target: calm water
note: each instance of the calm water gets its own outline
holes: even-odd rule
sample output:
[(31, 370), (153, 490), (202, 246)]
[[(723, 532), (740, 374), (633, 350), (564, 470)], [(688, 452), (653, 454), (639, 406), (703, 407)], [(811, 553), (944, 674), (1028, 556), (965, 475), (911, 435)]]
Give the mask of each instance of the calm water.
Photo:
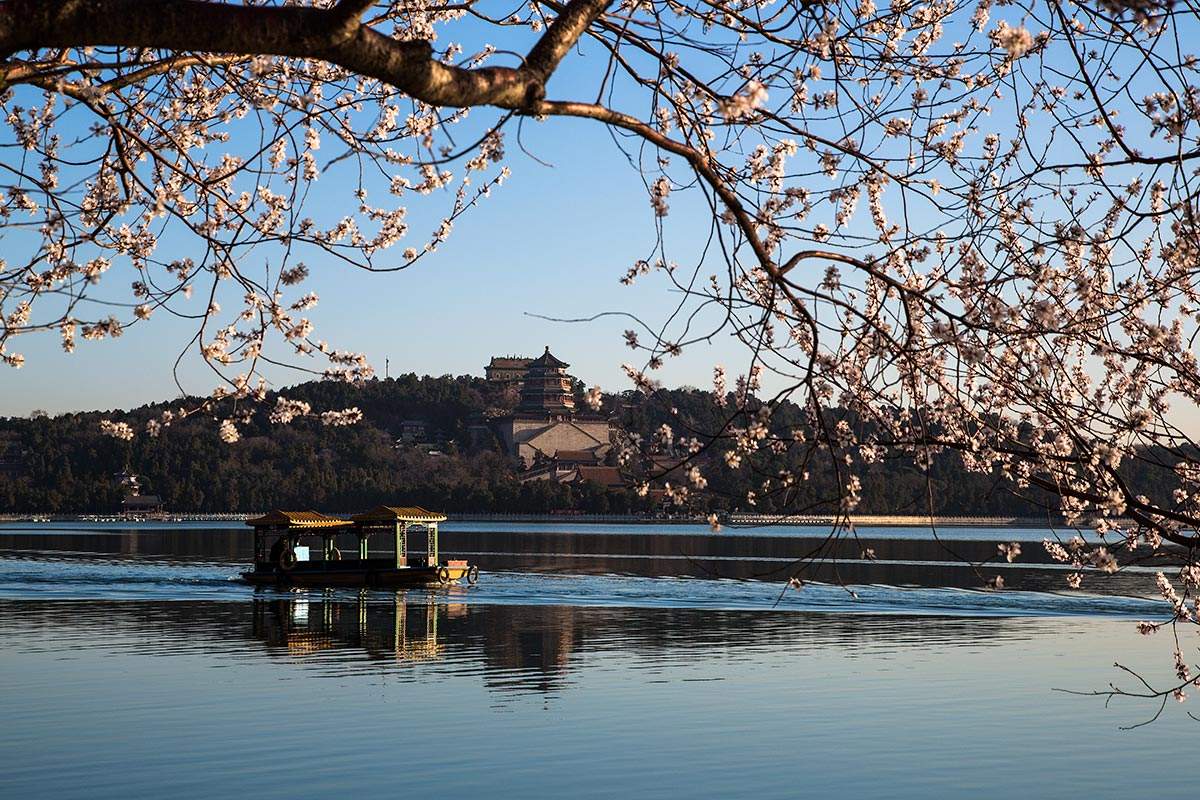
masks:
[(1200, 697), (1135, 731), (1119, 729), (1150, 717), (1157, 707), (1129, 699), (1111, 704), (1052, 691), (1129, 683), (1111, 664), (1117, 659), (1164, 683), (1170, 679), (1170, 640), (1137, 636), (1133, 621), (1163, 616), (1163, 604), (1146, 598), (1024, 591), (997, 593), (938, 587), (940, 569), (930, 568), (928, 585), (852, 587), (813, 585), (781, 596), (778, 583), (670, 577), (489, 571), (476, 588), (389, 594), (256, 592), (236, 582), (237, 555), (219, 538), (171, 554), (144, 547), (125, 553), (104, 538), (64, 529), (31, 543), (26, 533), (0, 530), (0, 797), (332, 797), (472, 792), (479, 797), (877, 797), (1140, 797), (1152, 793), (1183, 794), (1194, 787), (1198, 724), (1185, 714)]
[[(707, 523), (583, 523), (570, 521), (533, 523), (508, 521), (450, 520), (440, 525), (441, 530), (455, 532), (487, 532), (506, 533), (536, 530), (545, 533), (565, 533), (582, 534), (606, 532), (664, 536), (709, 535), (712, 531)], [(57, 531), (102, 533), (117, 530), (155, 531), (160, 530), (247, 530), (241, 521), (129, 522), (56, 522), (0, 522), (0, 530)], [(961, 541), (1018, 541), (1039, 542), (1047, 536), (1054, 537), (1055, 531), (1045, 528), (963, 526), (959, 527), (938, 527), (937, 532), (945, 538)], [(723, 525), (722, 532), (728, 535), (742, 535), (796, 537), (825, 536), (829, 531), (829, 525), (770, 524), (751, 526)], [(861, 536), (878, 539), (929, 538), (929, 528), (920, 526), (862, 526), (856, 529)], [(1075, 530), (1063, 529), (1056, 533), (1064, 538), (1077, 534)]]

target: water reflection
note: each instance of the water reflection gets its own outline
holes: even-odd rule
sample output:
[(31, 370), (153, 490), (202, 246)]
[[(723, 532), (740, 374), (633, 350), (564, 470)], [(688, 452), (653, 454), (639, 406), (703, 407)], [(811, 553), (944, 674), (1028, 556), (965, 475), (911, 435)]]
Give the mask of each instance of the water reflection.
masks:
[(576, 622), (578, 608), (563, 606), (490, 608), (485, 614), (480, 609), (426, 592), (413, 593), (398, 592), (389, 600), (363, 593), (355, 602), (326, 596), (253, 599), (250, 633), (273, 654), (284, 653), (295, 662), (327, 667), (331, 660), (309, 657), (339, 649), (354, 659), (396, 663), (452, 660), (483, 673), (487, 687), (505, 691), (553, 691), (564, 687), (573, 651), (584, 637)]
[[(418, 661), (438, 659), (444, 655), (445, 643), (438, 640), (438, 619), (442, 615), (432, 597), (411, 607), (403, 593), (398, 593), (389, 607), (380, 603), (368, 605), (365, 595), (355, 604), (331, 601), (325, 597), (312, 603), (309, 599), (254, 599), (252, 633), (269, 647), (284, 648), (289, 655), (306, 655), (338, 647), (361, 649), (369, 659), (394, 658), (398, 661)], [(457, 604), (444, 608), (445, 616), (461, 616), (466, 609)]]
[(420, 681), (435, 673), (415, 672), (414, 667), (437, 663), (436, 674), (479, 675), (489, 691), (554, 693), (570, 685), (571, 675), (589, 657), (632, 656), (650, 669), (718, 656), (744, 660), (785, 651), (794, 659), (835, 649), (849, 659), (894, 658), (898, 652), (948, 648), (991, 648), (1065, 625), (1055, 619), (920, 617), (729, 611), (676, 608), (607, 608), (560, 605), (470, 605), (439, 593), (418, 591), (395, 593), (363, 593), (356, 598), (308, 593), (257, 596), (250, 602), (0, 601), (0, 639), (34, 651), (109, 649), (155, 655), (220, 654), (251, 662), (265, 659), (331, 677), (374, 672)]
[[(358, 596), (264, 592), (240, 603), (187, 600), (0, 600), (0, 696), (6, 715), (0, 730), (0, 796), (90, 798), (251, 796), (281, 798), (341, 796), (351, 785), (360, 795), (431, 795), (695, 798), (815, 796), (913, 798), (952, 796), (1102, 797), (1182, 794), (1192, 788), (1185, 748), (1196, 732), (1183, 712), (1126, 735), (1116, 727), (1145, 718), (1143, 706), (1113, 706), (1053, 693), (1052, 686), (1096, 687), (1113, 678), (1113, 655), (1151, 673), (1169, 668), (1169, 641), (1139, 637), (1130, 621), (1083, 618), (922, 617), (701, 609), (466, 604), (459, 596), (418, 591)], [(1125, 756), (1115, 770), (1110, 755), (1118, 750)]]

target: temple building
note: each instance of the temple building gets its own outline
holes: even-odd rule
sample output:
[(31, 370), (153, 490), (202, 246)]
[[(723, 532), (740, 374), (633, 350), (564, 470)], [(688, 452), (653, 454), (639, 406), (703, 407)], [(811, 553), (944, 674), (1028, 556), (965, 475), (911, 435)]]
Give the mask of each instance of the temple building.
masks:
[(569, 365), (554, 356), (547, 347), (541, 356), (528, 362), (522, 383), (519, 403), (513, 413), (494, 419), (493, 425), (507, 451), (522, 461), (523, 468), (555, 480), (560, 471), (560, 455), (570, 462), (570, 469), (580, 466), (597, 466), (603, 464), (612, 446), (613, 427), (607, 417), (591, 411), (580, 411), (576, 407), (571, 376), (566, 371)]
[(485, 377), (489, 382), (506, 385), (520, 384), (524, 378), (529, 365), (534, 359), (529, 357), (509, 356), (493, 356), (490, 362), (485, 368)]
[(547, 346), (543, 355), (529, 362), (522, 382), (518, 412), (537, 414), (544, 412), (554, 416), (571, 415), (575, 409), (574, 395), (571, 377), (565, 372), (569, 365), (553, 356)]

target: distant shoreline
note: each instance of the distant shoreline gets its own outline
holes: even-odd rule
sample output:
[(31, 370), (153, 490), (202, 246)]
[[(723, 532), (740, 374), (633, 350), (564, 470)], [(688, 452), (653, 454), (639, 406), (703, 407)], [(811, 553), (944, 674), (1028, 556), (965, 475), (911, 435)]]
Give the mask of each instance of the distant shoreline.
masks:
[[(1061, 524), (1061, 520), (1048, 520), (1044, 517), (970, 516), (870, 515), (854, 515), (851, 520), (856, 527), (901, 527), (928, 526), (954, 528), (970, 527), (1029, 528)], [(451, 514), (448, 521), (481, 522), (604, 524), (709, 524), (705, 516), (662, 516), (571, 514)], [(245, 513), (181, 513), (150, 517), (128, 517), (118, 514), (0, 514), (0, 522), (217, 522), (244, 521), (265, 512)], [(767, 515), (733, 514), (721, 519), (721, 524), (732, 527), (782, 525), (827, 526), (834, 524), (833, 516), (809, 515)]]

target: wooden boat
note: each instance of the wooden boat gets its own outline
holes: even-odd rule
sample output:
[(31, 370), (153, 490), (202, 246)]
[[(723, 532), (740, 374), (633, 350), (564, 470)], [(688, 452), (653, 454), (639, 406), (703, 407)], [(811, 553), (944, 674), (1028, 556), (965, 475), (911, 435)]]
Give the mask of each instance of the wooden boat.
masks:
[[(379, 506), (371, 511), (344, 519), (309, 511), (274, 511), (246, 522), (254, 528), (254, 568), (242, 573), (242, 578), (251, 584), (323, 588), (330, 587), (402, 588), (417, 586), (445, 586), (465, 581), (473, 585), (478, 579), (478, 568), (463, 560), (439, 560), (437, 523), (445, 521), (446, 516), (417, 507)], [(384, 557), (370, 557), (370, 538), (381, 534), (389, 534), (394, 546), (392, 553)], [(417, 531), (425, 532), (426, 550), (419, 555), (409, 553), (410, 536)], [(358, 550), (356, 556), (344, 556), (337, 546), (338, 537), (355, 537)], [(319, 558), (308, 558), (314, 548), (301, 544), (305, 541), (319, 541)]]

